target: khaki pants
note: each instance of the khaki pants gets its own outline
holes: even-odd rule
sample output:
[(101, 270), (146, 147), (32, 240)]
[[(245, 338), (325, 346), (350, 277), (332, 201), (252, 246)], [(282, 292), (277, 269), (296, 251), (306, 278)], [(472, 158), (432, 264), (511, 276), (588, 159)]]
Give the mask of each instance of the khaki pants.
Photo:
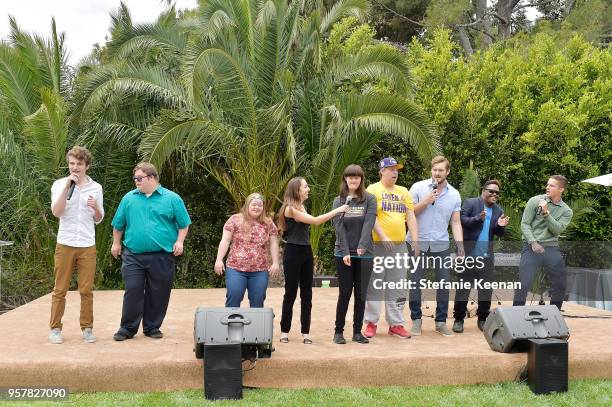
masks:
[(65, 297), (70, 285), (71, 278), (74, 270), (76, 269), (78, 273), (78, 289), (81, 296), (80, 321), (81, 329), (93, 327), (93, 289), (96, 267), (96, 250), (95, 246), (81, 248), (57, 244), (54, 257), (55, 263), (55, 284), (52, 296), (52, 302), (50, 322), (50, 329), (62, 328), (61, 320), (65, 309)]

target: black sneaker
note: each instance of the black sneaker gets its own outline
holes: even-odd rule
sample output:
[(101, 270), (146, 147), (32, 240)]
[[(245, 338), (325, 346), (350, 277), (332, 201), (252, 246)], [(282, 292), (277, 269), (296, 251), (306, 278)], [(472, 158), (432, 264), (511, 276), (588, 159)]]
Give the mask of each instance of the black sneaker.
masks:
[(462, 333), (464, 330), (464, 321), (462, 320), (455, 320), (452, 327), (452, 331), (456, 333)]
[(128, 335), (122, 332), (123, 331), (119, 331), (114, 334), (113, 339), (116, 341), (123, 341), (127, 339), (132, 339), (133, 336)]
[(337, 344), (346, 344), (346, 341), (344, 337), (343, 338), (343, 334), (338, 332), (339, 333), (335, 333), (333, 338), (333, 342)]
[(481, 331), (484, 331), (485, 320), (480, 320), (480, 318), (477, 322), (478, 329)]
[(158, 330), (158, 331), (147, 333), (143, 334), (146, 336), (155, 339), (159, 339), (163, 338), (163, 334), (162, 332)]
[(353, 342), (357, 342), (362, 344), (366, 344), (370, 342), (369, 341), (368, 338), (367, 338), (360, 333), (362, 332), (358, 332), (353, 335), (352, 340)]

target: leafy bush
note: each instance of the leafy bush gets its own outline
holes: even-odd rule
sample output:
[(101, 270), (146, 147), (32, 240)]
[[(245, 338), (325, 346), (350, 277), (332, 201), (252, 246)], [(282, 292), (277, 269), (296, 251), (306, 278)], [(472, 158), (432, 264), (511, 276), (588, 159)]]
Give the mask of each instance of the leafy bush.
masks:
[(416, 101), (426, 109), (439, 129), (443, 153), (450, 159), (453, 169), (449, 178), (454, 185), (460, 185), (460, 169), (470, 167), (470, 162), (481, 179), (496, 178), (502, 182), (502, 203), (521, 212), (529, 197), (543, 192), (548, 176), (561, 173), (568, 178), (569, 184), (564, 199), (572, 202), (584, 198), (593, 198), (594, 215), (576, 220), (566, 237), (578, 240), (609, 240), (612, 223), (608, 211), (612, 191), (579, 182), (584, 179), (612, 171), (612, 142), (610, 122), (612, 105), (612, 50), (595, 47), (576, 35), (560, 47), (550, 35), (518, 36), (468, 60), (459, 56), (457, 45), (451, 41), (448, 32), (440, 29), (426, 45), (415, 41), (410, 44), (408, 58), (416, 83)]
[(197, 170), (188, 177), (181, 177), (176, 186), (176, 192), (180, 194), (184, 200), (192, 221), (188, 235), (185, 241), (185, 253), (178, 261), (174, 284), (175, 288), (191, 288), (220, 287), (224, 286), (224, 279), (216, 275), (213, 270), (217, 252), (217, 248), (222, 234), (223, 226), (229, 216), (233, 211), (233, 204), (227, 192), (216, 182), (210, 178), (207, 178), (203, 170)]

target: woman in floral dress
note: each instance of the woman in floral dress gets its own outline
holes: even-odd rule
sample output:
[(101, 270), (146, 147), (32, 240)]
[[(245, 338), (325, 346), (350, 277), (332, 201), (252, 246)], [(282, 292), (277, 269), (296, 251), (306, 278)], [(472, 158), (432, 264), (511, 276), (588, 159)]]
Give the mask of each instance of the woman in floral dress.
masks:
[[(269, 276), (275, 276), (279, 271), (279, 249), (277, 228), (273, 222), (265, 213), (264, 199), (261, 194), (254, 193), (248, 196), (240, 212), (231, 216), (224, 225), (222, 238), (219, 245), (214, 270), (219, 275), (225, 274), (227, 291), (225, 307), (239, 307), (247, 289), (250, 307), (263, 308)], [(223, 260), (229, 249), (229, 253), (225, 266)]]

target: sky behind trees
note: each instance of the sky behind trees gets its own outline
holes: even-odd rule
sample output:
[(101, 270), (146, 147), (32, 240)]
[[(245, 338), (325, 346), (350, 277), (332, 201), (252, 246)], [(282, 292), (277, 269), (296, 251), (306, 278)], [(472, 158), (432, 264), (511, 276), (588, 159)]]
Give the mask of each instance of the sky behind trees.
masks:
[[(9, 24), (9, 15), (14, 16), (22, 29), (28, 32), (36, 32), (46, 37), (50, 34), (51, 18), (55, 16), (58, 32), (66, 32), (66, 40), (65, 45), (69, 53), (69, 62), (74, 65), (83, 57), (90, 53), (94, 43), (104, 44), (110, 25), (110, 18), (109, 13), (119, 7), (121, 0), (23, 0), (17, 1), (1, 0), (0, 5), (0, 37), (4, 40), (10, 31)], [(123, 0), (130, 10), (134, 23), (153, 22), (167, 6), (165, 1), (155, 0)], [(174, 0), (177, 9), (193, 8), (197, 7), (197, 0)]]

